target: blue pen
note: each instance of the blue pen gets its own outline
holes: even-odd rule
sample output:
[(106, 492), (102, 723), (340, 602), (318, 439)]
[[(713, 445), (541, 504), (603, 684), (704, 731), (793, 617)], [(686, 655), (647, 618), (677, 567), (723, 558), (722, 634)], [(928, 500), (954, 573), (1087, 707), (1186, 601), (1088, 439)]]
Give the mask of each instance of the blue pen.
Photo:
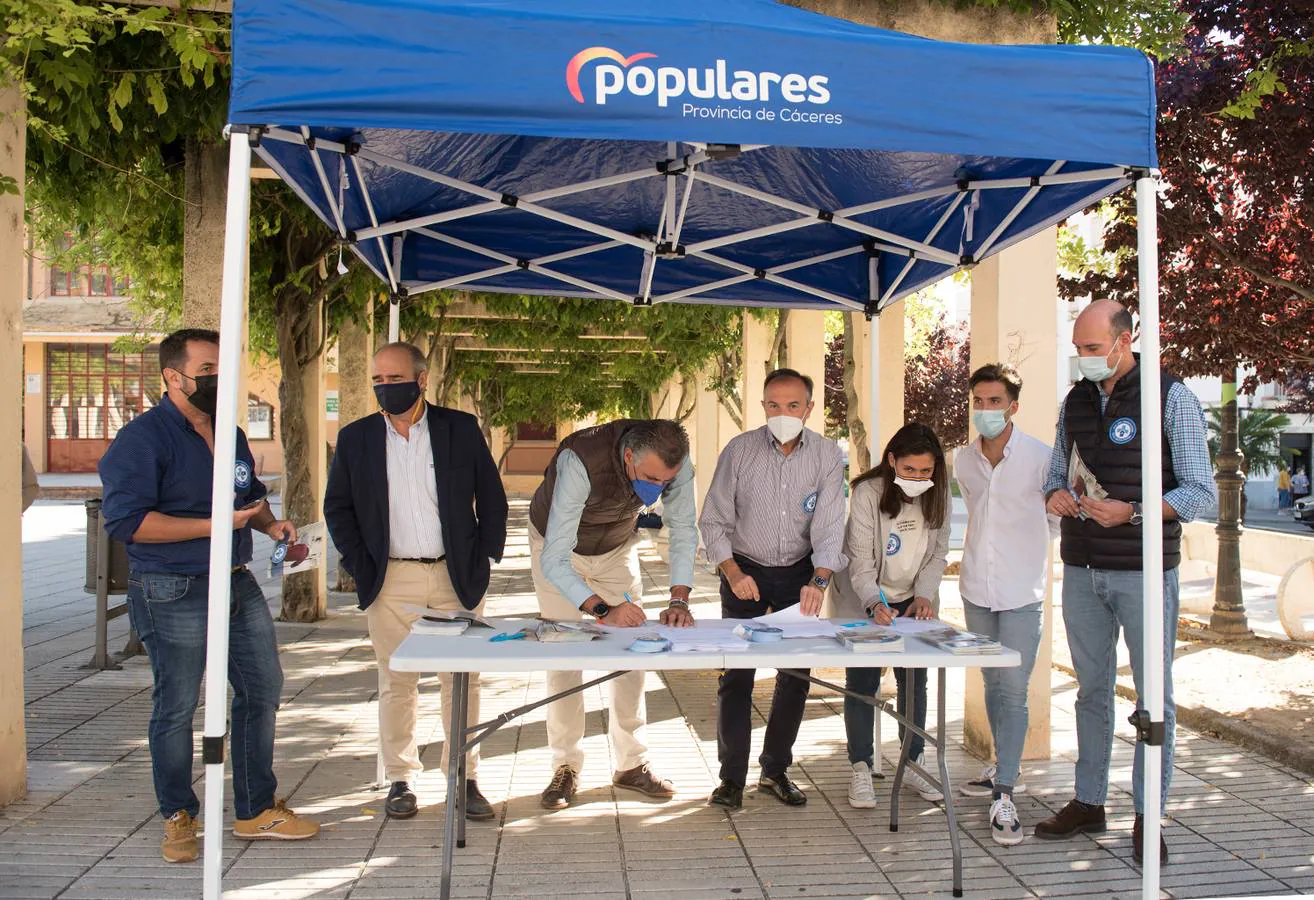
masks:
[(527, 630), (523, 629), (517, 632), (496, 634), (489, 638), (490, 642), (501, 642), (527, 638)]
[(627, 592), (623, 592), (623, 597), (626, 602), (635, 605), (639, 605), (635, 603), (635, 602)]

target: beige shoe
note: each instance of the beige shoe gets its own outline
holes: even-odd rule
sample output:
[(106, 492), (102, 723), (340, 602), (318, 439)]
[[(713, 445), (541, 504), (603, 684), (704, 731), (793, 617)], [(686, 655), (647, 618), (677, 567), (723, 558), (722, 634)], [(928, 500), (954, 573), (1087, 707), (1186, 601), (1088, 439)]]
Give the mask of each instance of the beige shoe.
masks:
[(303, 840), (313, 837), (319, 833), (320, 828), (319, 824), (309, 819), (300, 817), (285, 805), (285, 800), (276, 800), (274, 807), (265, 810), (252, 819), (237, 819), (232, 832), (237, 838), (247, 840)]
[(184, 810), (180, 810), (164, 822), (165, 837), (161, 843), (161, 852), (164, 860), (171, 863), (183, 863), (195, 861), (199, 855), (197, 836), (199, 823)]

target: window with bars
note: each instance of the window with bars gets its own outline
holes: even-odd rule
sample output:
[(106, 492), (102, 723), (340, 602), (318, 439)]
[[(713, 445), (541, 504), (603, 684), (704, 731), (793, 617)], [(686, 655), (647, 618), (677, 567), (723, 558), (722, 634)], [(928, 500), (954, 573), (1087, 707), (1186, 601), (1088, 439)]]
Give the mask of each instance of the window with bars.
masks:
[(158, 369), (158, 348), (152, 347), (140, 352), (122, 353), (105, 344), (50, 344), (47, 348), (46, 398), (48, 437), (52, 440), (112, 440), (121, 428), (134, 418), (158, 403), (161, 393), (161, 381)]

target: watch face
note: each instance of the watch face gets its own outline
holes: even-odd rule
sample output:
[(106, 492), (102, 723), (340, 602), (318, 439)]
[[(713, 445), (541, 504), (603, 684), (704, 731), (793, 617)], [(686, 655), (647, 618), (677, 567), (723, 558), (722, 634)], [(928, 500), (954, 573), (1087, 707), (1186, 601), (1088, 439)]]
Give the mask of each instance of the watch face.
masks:
[(593, 615), (598, 618), (602, 618), (606, 616), (610, 610), (609, 605), (604, 601), (599, 601), (592, 609)]

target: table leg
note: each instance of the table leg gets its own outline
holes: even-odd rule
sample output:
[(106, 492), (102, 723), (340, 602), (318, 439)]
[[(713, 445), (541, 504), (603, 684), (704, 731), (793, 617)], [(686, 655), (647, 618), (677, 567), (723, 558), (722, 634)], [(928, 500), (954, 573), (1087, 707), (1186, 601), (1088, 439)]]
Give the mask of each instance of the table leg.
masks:
[(910, 754), (911, 744), (914, 734), (912, 711), (912, 690), (899, 691), (899, 714), (903, 721), (904, 734), (900, 744), (900, 756), (891, 790), (890, 813), (890, 832), (898, 832), (899, 799), (904, 775)]
[(448, 740), (457, 746), (457, 766), (458, 766), (456, 803), (457, 811), (457, 849), (464, 849), (466, 845), (466, 749), (469, 694), (469, 673), (459, 673), (460, 689), (456, 689), (456, 677), (452, 678), (454, 698), (459, 707), (456, 730), (449, 733)]
[(459, 761), (462, 754), (462, 740), (452, 738), (458, 734), (463, 734), (464, 725), (460, 703), (455, 699), (462, 694), (464, 673), (454, 673), (452, 680), (452, 697), (448, 698), (449, 723), (447, 733), (447, 795), (444, 830), (440, 900), (448, 900), (451, 896), (451, 885), (454, 849), (456, 838), (457, 808)]
[(955, 805), (947, 766), (946, 751), (946, 670), (940, 667), (937, 671), (937, 725), (935, 741), (937, 753), (940, 786), (943, 793), (952, 852), (953, 868), (953, 897), (963, 897), (962, 874), (962, 854), (956, 818)]

